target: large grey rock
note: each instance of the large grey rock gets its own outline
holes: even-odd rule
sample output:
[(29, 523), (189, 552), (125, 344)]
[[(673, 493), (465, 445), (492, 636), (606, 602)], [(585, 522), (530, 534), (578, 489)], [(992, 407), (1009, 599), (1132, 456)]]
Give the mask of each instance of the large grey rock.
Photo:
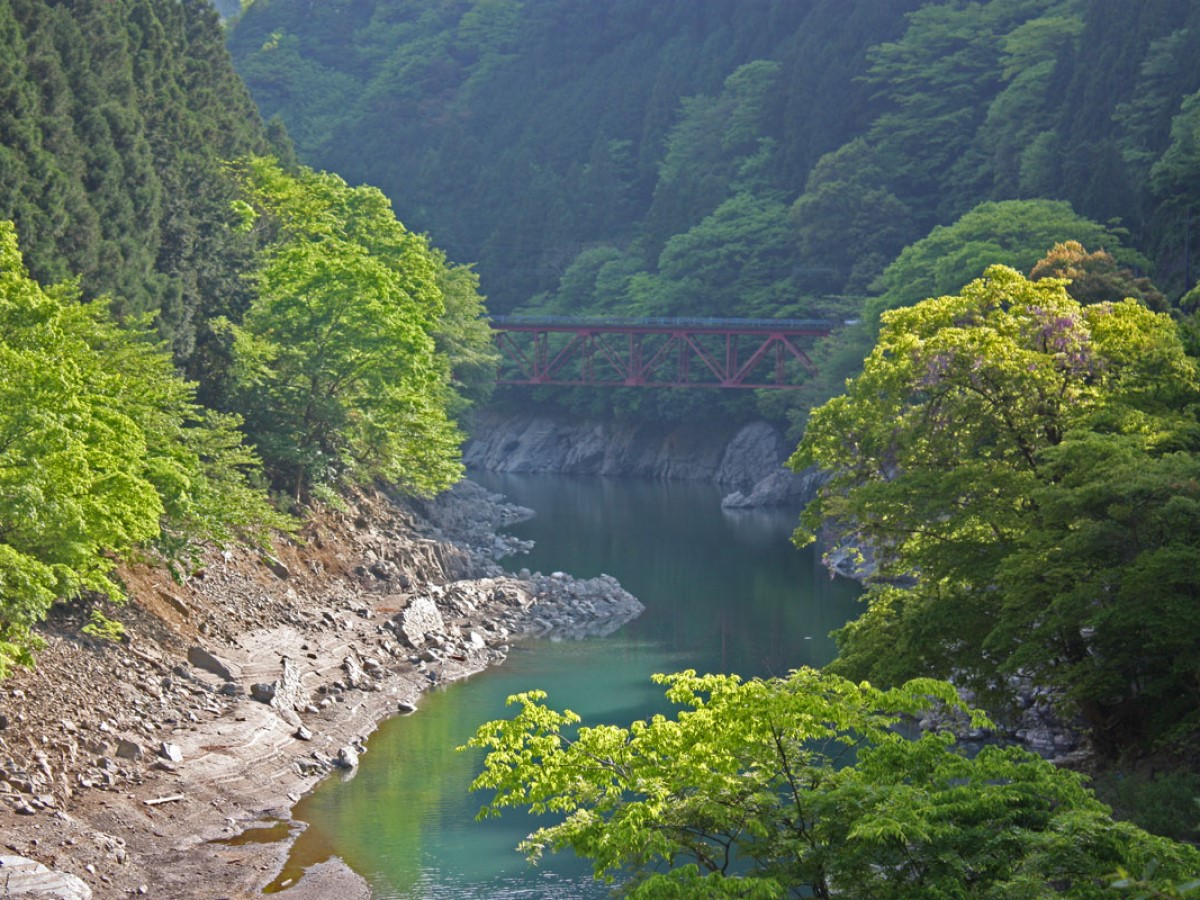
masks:
[(797, 474), (780, 467), (754, 484), (748, 492), (736, 491), (726, 496), (722, 501), (722, 507), (726, 509), (752, 508), (793, 504), (800, 506), (812, 500), (821, 484), (825, 481), (826, 476), (814, 468)]
[(686, 480), (712, 480), (721, 463), (726, 446), (735, 433), (731, 427), (706, 423), (659, 425), (641, 423), (576, 421), (532, 415), (510, 416), (483, 413), (473, 419), (470, 438), (463, 450), (467, 466), (499, 471), (524, 472), (553, 472), (606, 475), (628, 475)]
[(470, 437), (463, 451), (467, 466), (496, 471), (545, 472), (647, 477), (714, 482), (734, 488), (724, 504), (729, 508), (803, 503), (810, 499), (816, 484), (810, 475), (796, 475), (783, 465), (794, 448), (778, 427), (761, 421), (734, 428), (713, 423), (661, 424), (575, 421), (534, 415), (514, 416), (491, 413), (478, 416), (473, 422)]
[(188, 649), (187, 659), (190, 664), (195, 667), (201, 669), (227, 681), (234, 681), (234, 675), (228, 664), (210, 652), (199, 646), (194, 646)]
[(36, 861), (16, 855), (0, 855), (0, 896), (15, 898), (41, 898), (59, 900), (91, 900), (93, 895), (89, 886), (76, 876), (55, 871)]
[(743, 489), (751, 487), (769, 476), (788, 473), (782, 467), (790, 452), (780, 429), (764, 422), (755, 422), (742, 427), (726, 446), (713, 480), (717, 483), (736, 486)]
[(342, 667), (346, 674), (346, 686), (353, 689), (361, 687), (366, 679), (364, 668), (356, 656), (351, 655), (344, 658)]
[(276, 688), (275, 683), (263, 683), (255, 683), (250, 686), (250, 694), (253, 699), (268, 705), (274, 701), (276, 696)]
[(412, 600), (399, 616), (399, 632), (413, 647), (420, 647), (424, 645), (428, 635), (442, 633), (445, 629), (445, 624), (441, 614), (433, 600), (428, 597), (419, 597)]
[(141, 761), (144, 757), (144, 750), (138, 743), (125, 739), (121, 739), (118, 744), (115, 754), (117, 757), (134, 761)]
[(275, 695), (272, 705), (281, 710), (295, 710), (302, 709), (308, 702), (307, 693), (303, 687), (301, 673), (298, 666), (287, 656), (281, 658), (282, 673), (280, 679), (275, 682)]
[(285, 580), (289, 578), (291, 573), (287, 566), (281, 561), (270, 555), (263, 555), (262, 560), (263, 564), (279, 578)]

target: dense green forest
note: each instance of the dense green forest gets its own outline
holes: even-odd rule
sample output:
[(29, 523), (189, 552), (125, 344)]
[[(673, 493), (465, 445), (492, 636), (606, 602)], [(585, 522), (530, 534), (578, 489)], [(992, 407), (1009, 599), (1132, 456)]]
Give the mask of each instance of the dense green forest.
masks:
[(121, 317), (151, 312), (181, 361), (202, 363), (205, 321), (218, 297), (230, 304), (243, 292), (236, 265), (213, 262), (247, 252), (243, 242), (216, 225), (224, 220), (233, 187), (220, 174), (222, 160), (269, 150), (268, 139), (247, 92), (228, 65), (219, 26), (205, 4), (97, 3), (65, 4), (17, 1), (0, 4), (0, 39), (3, 43), (0, 114), (0, 215), (16, 223), (25, 260), (35, 278), (47, 283), (78, 276), (86, 298), (110, 294)]
[[(916, 676), (955, 677), (1001, 708), (1015, 676), (1033, 676), (1086, 721), (1101, 756), (1161, 755), (1189, 767), (1199, 720), (1195, 610), (1197, 351), (1194, 209), (1200, 176), (1200, 6), (1187, 0), (1133, 3), (1116, 0), (866, 0), (660, 0), (452, 0), (434, 5), (406, 0), (255, 0), (230, 27), (229, 48), (261, 111), (286, 123), (302, 161), (381, 186), (404, 219), (435, 233), (454, 258), (474, 263), (493, 312), (839, 318), (848, 325), (815, 350), (821, 372), (799, 391), (732, 400), (699, 392), (542, 392), (531, 399), (594, 415), (769, 415), (805, 437), (796, 464), (819, 463), (834, 476), (805, 521), (811, 531), (833, 520), (881, 565), (863, 617), (840, 632), (838, 672), (891, 685)], [(603, 833), (563, 829), (533, 848), (570, 846), (604, 860)], [(514, 804), (537, 773), (514, 763)], [(562, 783), (546, 783), (543, 802), (576, 802)]]
[[(486, 392), (492, 355), (475, 276), (399, 223), (383, 194), (297, 165), (281, 126), (265, 126), (230, 60), (217, 14), (206, 1), (114, 0), (74, 3), (51, 0), (1, 0), (0, 11), (0, 500), (0, 677), (17, 664), (30, 665), (39, 642), (34, 629), (56, 600), (120, 598), (112, 570), (135, 553), (184, 569), (205, 541), (267, 541), (270, 530), (292, 527), (287, 512), (353, 484), (381, 478), (412, 493), (435, 493), (460, 478), (459, 435), (452, 417)], [(113, 636), (121, 629), (96, 609), (95, 634)]]
[[(426, 495), (459, 477), (457, 415), (489, 393), (493, 362), (480, 287), (498, 311), (764, 316), (817, 315), (859, 320), (820, 348), (822, 376), (790, 399), (760, 398), (760, 412), (808, 426), (795, 464), (820, 463), (833, 478), (804, 520), (810, 532), (831, 519), (880, 562), (864, 616), (841, 631), (838, 672), (743, 684), (726, 676), (665, 675), (678, 717), (584, 731), (528, 693), (516, 720), (485, 725), (475, 742), (493, 751), (482, 785), (501, 789), (494, 803), (576, 812), (529, 848), (576, 847), (603, 872), (638, 871), (646, 896), (780, 896), (804, 883), (818, 896), (849, 883), (874, 896), (911, 896), (914, 889), (996, 896), (1095, 895), (1117, 884), (1146, 897), (1195, 891), (1196, 851), (1115, 822), (1075, 775), (1007, 749), (968, 760), (945, 734), (909, 742), (890, 726), (937, 701), (975, 719), (941, 678), (955, 677), (1001, 708), (1012, 676), (1032, 676), (1087, 725), (1103, 763), (1194, 767), (1200, 725), (1197, 600), (1200, 595), (1200, 332), (1194, 316), (1192, 208), (1200, 183), (1200, 7), (1183, 0), (995, 0), (988, 2), (745, 0), (255, 0), (226, 32), (208, 0), (0, 0), (0, 675), (33, 661), (39, 624), (55, 601), (95, 603), (90, 634), (119, 636), (98, 598), (119, 596), (115, 566), (137, 554), (185, 567), (204, 542), (265, 541), (311, 502), (377, 479)], [(575, 407), (686, 415), (712, 400), (610, 394)], [(736, 844), (757, 864), (752, 885), (713, 859)], [(860, 751), (853, 766), (812, 748), (814, 738)], [(1195, 775), (1162, 782), (1178, 802), (1195, 786)], [(604, 763), (581, 780), (573, 753)], [(1163, 831), (1195, 837), (1180, 819)]]
[[(491, 310), (676, 315), (858, 317), (866, 296), (892, 295), (890, 266), (904, 248), (996, 201), (1058, 201), (1068, 212), (1041, 204), (1006, 208), (1015, 229), (1006, 241), (979, 234), (938, 263), (937, 290), (955, 291), (995, 261), (1027, 270), (1057, 241), (1082, 240), (1088, 251), (1108, 250), (1175, 301), (1190, 285), (1200, 55), (1196, 51), (1200, 9), (1186, 0), (1005, 0), (962, 2), (795, 0), (580, 3), (576, 0), (461, 0), (433, 5), (403, 0), (347, 0), (318, 4), (275, 0), (253, 3), (231, 31), (230, 48), (264, 115), (283, 117), (305, 162), (381, 186), (406, 221), (435, 233), (454, 259), (476, 263)], [(869, 348), (869, 337), (850, 335), (826, 349), (828, 374), (800, 403), (832, 394)], [(686, 397), (655, 401), (618, 393), (607, 397), (607, 409), (690, 410)], [(774, 397), (759, 412), (800, 421), (803, 414)], [(1091, 221), (1086, 241), (1075, 227), (1078, 217)]]

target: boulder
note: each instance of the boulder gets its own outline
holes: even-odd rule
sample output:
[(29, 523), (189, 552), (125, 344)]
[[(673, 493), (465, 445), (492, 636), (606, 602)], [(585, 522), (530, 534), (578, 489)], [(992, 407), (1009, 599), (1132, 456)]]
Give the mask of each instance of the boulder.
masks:
[(0, 884), (4, 885), (4, 897), (56, 898), (60, 900), (92, 900), (92, 892), (86, 883), (76, 876), (55, 871), (36, 861), (16, 855), (0, 855)]
[(276, 696), (276, 683), (260, 683), (253, 683), (250, 688), (250, 694), (253, 699), (268, 705), (272, 704)]
[(197, 645), (190, 648), (187, 655), (189, 664), (212, 674), (226, 681), (234, 681), (234, 674), (228, 664), (210, 652)]
[(346, 674), (345, 682), (347, 687), (353, 689), (362, 687), (367, 678), (362, 665), (356, 656), (348, 656), (344, 658), (342, 667)]
[(275, 694), (272, 705), (281, 710), (295, 710), (304, 708), (307, 703), (307, 695), (302, 684), (302, 676), (298, 666), (288, 657), (284, 656), (281, 660), (282, 673), (280, 679), (275, 682)]
[(135, 742), (125, 739), (121, 739), (118, 744), (115, 755), (120, 758), (136, 761), (141, 761), (144, 757), (144, 751), (142, 747)]
[(266, 555), (262, 557), (263, 564), (279, 578), (285, 580), (290, 577), (291, 573), (287, 566), (281, 561), (272, 556)]
[(399, 616), (399, 632), (413, 648), (424, 645), (427, 635), (442, 633), (445, 629), (445, 624), (441, 614), (433, 600), (428, 597), (419, 597), (412, 600)]
[(715, 483), (749, 487), (780, 471), (789, 451), (780, 429), (764, 422), (756, 422), (743, 426), (725, 448), (721, 461), (713, 478)]

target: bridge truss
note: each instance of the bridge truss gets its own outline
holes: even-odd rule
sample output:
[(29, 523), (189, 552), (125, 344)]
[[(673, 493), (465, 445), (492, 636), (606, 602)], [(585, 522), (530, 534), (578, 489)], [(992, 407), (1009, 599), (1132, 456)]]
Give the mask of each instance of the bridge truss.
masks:
[(518, 385), (613, 386), (699, 388), (794, 389), (800, 387), (805, 375), (817, 372), (802, 344), (828, 334), (841, 323), (824, 320), (689, 319), (591, 319), (556, 317), (535, 318), (499, 316), (490, 319), (496, 343), (503, 358), (497, 383)]

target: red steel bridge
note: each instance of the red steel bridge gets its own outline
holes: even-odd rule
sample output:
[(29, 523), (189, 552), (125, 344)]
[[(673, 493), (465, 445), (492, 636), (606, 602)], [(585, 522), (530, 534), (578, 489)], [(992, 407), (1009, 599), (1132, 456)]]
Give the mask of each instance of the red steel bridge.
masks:
[(828, 334), (845, 323), (828, 320), (666, 318), (648, 319), (494, 316), (489, 320), (502, 358), (497, 382), (510, 385), (619, 386), (698, 388), (796, 389), (817, 368), (801, 345)]

